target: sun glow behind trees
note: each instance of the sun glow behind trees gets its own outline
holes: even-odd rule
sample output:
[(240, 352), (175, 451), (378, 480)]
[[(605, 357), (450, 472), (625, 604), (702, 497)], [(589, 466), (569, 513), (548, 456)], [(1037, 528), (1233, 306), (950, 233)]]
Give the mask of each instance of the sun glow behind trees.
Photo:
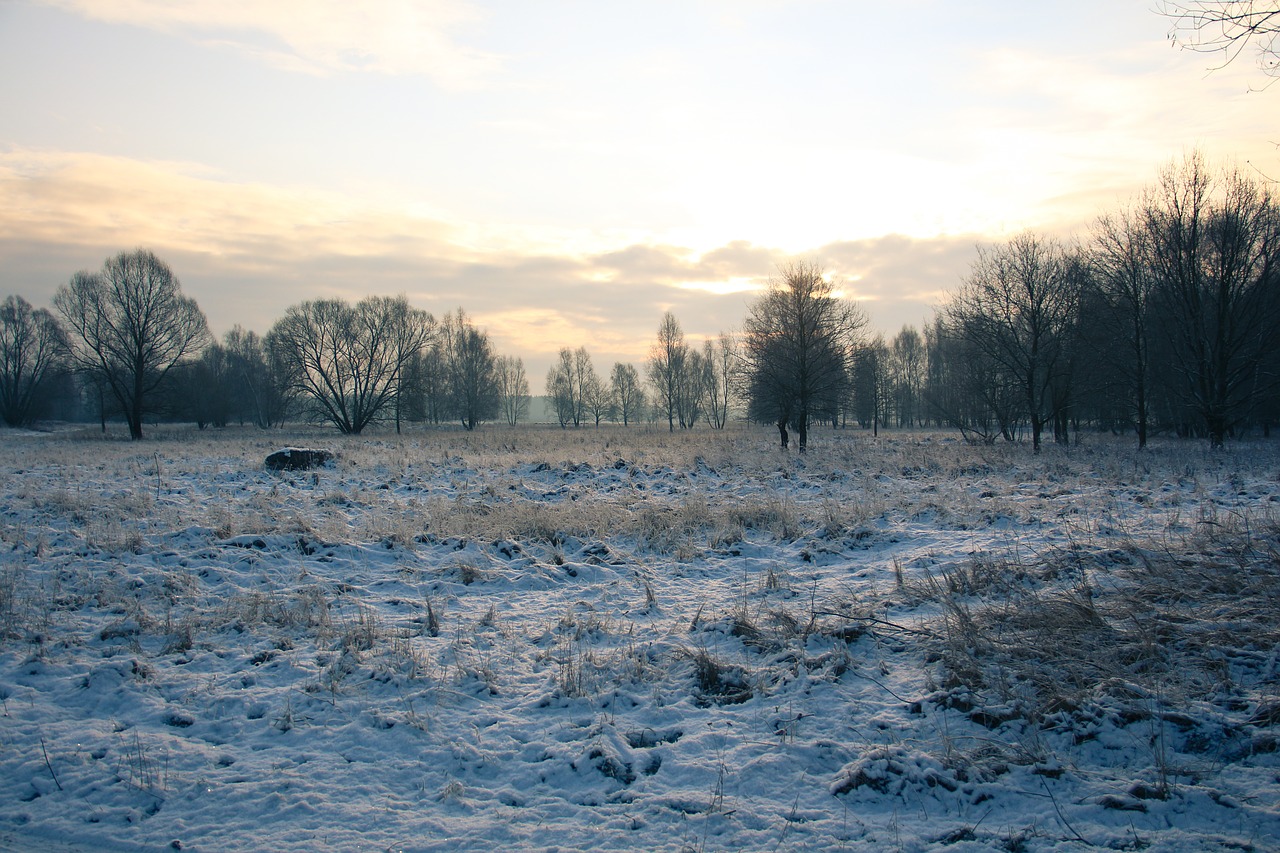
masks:
[[(560, 426), (598, 426), (604, 421), (662, 421), (668, 429), (723, 428), (735, 414), (777, 426), (784, 449), (793, 429), (805, 451), (813, 424), (955, 428), (974, 440), (1018, 439), (1026, 430), (1037, 452), (1046, 429), (1060, 445), (1084, 427), (1136, 432), (1140, 448), (1154, 429), (1206, 437), (1217, 448), (1233, 435), (1280, 421), (1280, 212), (1267, 187), (1235, 168), (1212, 169), (1197, 152), (1163, 170), (1155, 184), (1127, 210), (1099, 215), (1088, 243), (1070, 244), (1030, 232), (979, 250), (967, 277), (923, 335), (907, 325), (891, 340), (865, 338), (866, 316), (848, 286), (809, 260), (782, 265), (768, 289), (749, 306), (740, 332), (691, 344), (674, 312), (664, 312), (644, 370), (649, 385), (642, 389), (635, 366), (617, 361), (606, 378), (598, 373), (586, 346), (562, 347), (544, 387)], [(60, 294), (58, 306), (80, 342), (77, 361), (85, 389), (97, 388), (104, 424), (110, 394), (139, 439), (142, 417), (191, 417), (201, 425), (227, 425), (234, 415), (267, 428), (293, 416), (323, 420), (352, 435), (382, 421), (457, 422), (467, 429), (499, 418), (514, 426), (531, 407), (522, 358), (499, 354), (460, 307), (440, 323), (402, 298), (369, 297), (353, 306), (332, 298), (292, 306), (263, 340), (238, 327), (222, 342), (197, 353), (205, 325), (195, 302), (180, 295), (170, 269), (143, 250), (110, 258), (99, 276), (80, 272)], [(18, 362), (21, 311), (1, 314), (5, 364)], [(132, 323), (155, 345), (135, 358), (108, 333)], [(109, 315), (104, 281), (114, 281), (120, 317)]]

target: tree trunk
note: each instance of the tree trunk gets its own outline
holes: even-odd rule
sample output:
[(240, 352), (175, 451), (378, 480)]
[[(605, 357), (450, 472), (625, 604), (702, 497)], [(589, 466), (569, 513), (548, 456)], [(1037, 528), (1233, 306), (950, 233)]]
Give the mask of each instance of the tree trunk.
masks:
[(143, 418), (142, 403), (142, 398), (140, 389), (135, 389), (134, 397), (127, 409), (126, 415), (130, 431), (131, 440), (141, 440), (143, 436), (142, 422)]

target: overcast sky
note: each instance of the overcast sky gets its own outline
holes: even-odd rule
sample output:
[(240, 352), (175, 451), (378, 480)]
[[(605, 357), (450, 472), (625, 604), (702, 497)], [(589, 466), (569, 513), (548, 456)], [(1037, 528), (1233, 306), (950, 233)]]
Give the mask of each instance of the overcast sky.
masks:
[(874, 327), (891, 335), (906, 322), (920, 326), (968, 270), (976, 244), (1005, 239), (1023, 229), (1083, 237), (1094, 216), (1124, 203), (1154, 180), (1158, 168), (1198, 146), (1212, 159), (1276, 167), (1280, 85), (1266, 91), (1251, 56), (1211, 73), (1215, 58), (1171, 47), (1155, 0), (864, 2), (860, 0), (540, 0), (0, 0), (0, 297), (14, 292), (41, 306), (79, 269), (96, 269), (115, 252), (145, 246), (170, 263), (219, 336), (236, 323), (264, 333), (289, 305), (308, 299), (402, 293), (437, 316), (460, 306), (491, 333), (499, 352), (524, 357), (536, 394), (559, 347), (586, 345), (602, 375), (615, 360), (644, 361), (664, 310), (673, 310), (693, 342), (739, 325), (753, 292), (788, 258), (818, 261), (864, 304)]

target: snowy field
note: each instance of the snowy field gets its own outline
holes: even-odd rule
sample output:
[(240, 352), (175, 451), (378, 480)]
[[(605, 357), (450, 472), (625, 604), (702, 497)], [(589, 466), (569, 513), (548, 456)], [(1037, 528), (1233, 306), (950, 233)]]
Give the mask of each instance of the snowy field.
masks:
[[(969, 446), (946, 434), (880, 436), (819, 430), (806, 457), (779, 453), (768, 428), (670, 434), (635, 428), (570, 431), (536, 428), (339, 437), (331, 433), (167, 432), (139, 444), (82, 433), (0, 435), (0, 850), (230, 850), (1274, 850), (1280, 848), (1280, 450), (1271, 442), (1241, 442), (1212, 454), (1202, 444), (1161, 441), (1139, 455), (1130, 441), (1086, 434), (1080, 447)], [(290, 444), (333, 449), (338, 461), (316, 472), (274, 474), (262, 466), (268, 453)]]

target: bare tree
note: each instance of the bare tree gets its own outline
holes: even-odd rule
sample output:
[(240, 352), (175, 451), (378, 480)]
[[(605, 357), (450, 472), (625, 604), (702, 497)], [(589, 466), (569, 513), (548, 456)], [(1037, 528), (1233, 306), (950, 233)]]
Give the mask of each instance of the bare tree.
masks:
[(957, 326), (957, 318), (943, 314), (936, 317), (932, 326), (927, 328), (928, 356), (927, 403), (937, 422), (960, 430), (966, 440), (991, 444), (998, 436), (1013, 441), (1022, 397), (1004, 369)]
[(797, 431), (801, 453), (807, 448), (808, 427), (814, 418), (822, 417), (839, 406), (849, 383), (849, 372), (858, 336), (868, 320), (859, 307), (841, 297), (818, 264), (801, 261), (782, 266), (771, 280), (767, 292), (749, 308), (743, 336), (743, 358), (747, 375), (746, 385), (749, 395), (749, 412), (754, 418), (773, 422), (778, 426), (783, 447), (787, 446), (787, 428), (790, 423)]
[(575, 396), (576, 384), (573, 379), (574, 366), (572, 352), (569, 348), (562, 348), (559, 352), (559, 361), (549, 368), (546, 381), (546, 394), (550, 399), (560, 426), (565, 429), (571, 423), (578, 427), (580, 421), (579, 410)]
[(381, 300), (369, 306), (370, 321), (382, 322), (384, 317), (389, 319), (390, 330), (395, 368), (394, 379), (395, 390), (392, 401), (396, 434), (400, 434), (402, 430), (402, 420), (410, 401), (414, 366), (419, 363), (422, 353), (429, 348), (436, 333), (436, 320), (430, 313), (411, 308), (406, 297), (402, 296), (392, 299), (372, 297), (363, 301), (357, 308), (374, 300)]
[(571, 423), (578, 428), (589, 416), (593, 419), (596, 426), (611, 413), (612, 399), (609, 391), (596, 372), (590, 355), (584, 346), (573, 350), (563, 347), (559, 352), (559, 360), (549, 369), (546, 387), (561, 426), (566, 427)]
[(891, 390), (898, 427), (915, 427), (922, 416), (919, 410), (925, 381), (926, 357), (924, 339), (914, 327), (904, 326), (890, 344), (889, 367)]
[(1146, 447), (1150, 426), (1152, 375), (1151, 349), (1153, 298), (1156, 283), (1151, 264), (1150, 239), (1140, 213), (1124, 210), (1117, 214), (1100, 217), (1095, 225), (1090, 252), (1092, 271), (1090, 296), (1097, 296), (1097, 310), (1089, 310), (1087, 327), (1097, 351), (1106, 350), (1110, 368), (1120, 376), (1124, 385), (1120, 395), (1134, 420), (1140, 450)]
[(891, 352), (882, 335), (878, 334), (871, 340), (863, 343), (855, 349), (852, 371), (855, 416), (862, 428), (871, 428), (873, 435), (878, 435), (879, 426), (887, 424), (889, 410), (891, 406), (892, 378)]
[(28, 424), (37, 417), (43, 395), (69, 350), (69, 342), (65, 332), (54, 316), (47, 309), (35, 309), (20, 296), (10, 295), (0, 306), (0, 416), (8, 426), (20, 426)]
[(445, 324), (441, 324), (440, 331), (429, 346), (409, 366), (410, 384), (410, 396), (423, 420), (433, 424), (440, 424), (451, 418), (449, 395), (449, 385), (446, 367)]
[(1006, 371), (1011, 381), (1020, 389), (1024, 410), (1030, 422), (1034, 452), (1039, 452), (1044, 425), (1053, 422), (1053, 384), (1067, 357), (1067, 349), (1078, 312), (1081, 284), (1064, 247), (1056, 241), (1026, 231), (1005, 245), (989, 249), (979, 248), (979, 258), (947, 309), (952, 327)]
[(683, 397), (686, 392), (686, 376), (689, 348), (685, 342), (683, 330), (674, 315), (669, 311), (664, 314), (659, 329), (657, 342), (653, 345), (648, 365), (649, 379), (655, 390), (654, 405), (668, 423), (669, 431), (673, 432), (683, 410)]
[(226, 427), (235, 411), (235, 368), (229, 350), (216, 340), (205, 347), (199, 358), (180, 365), (173, 372), (177, 386), (178, 410), (202, 430), (210, 426), (221, 428)]
[(702, 352), (689, 346), (679, 323), (671, 312), (665, 312), (659, 328), (658, 341), (652, 346), (647, 368), (649, 380), (654, 389), (653, 403), (659, 417), (666, 418), (670, 432), (678, 425), (683, 429), (693, 428), (700, 418), (706, 398), (704, 388), (710, 366)]
[(677, 412), (678, 422), (682, 429), (693, 428), (702, 417), (707, 400), (706, 385), (712, 378), (712, 364), (705, 349), (701, 350), (687, 346), (682, 370), (678, 378)]
[(1230, 64), (1251, 44), (1256, 48), (1259, 66), (1265, 75), (1273, 78), (1280, 77), (1280, 3), (1255, 0), (1186, 0), (1182, 3), (1168, 0), (1161, 5), (1160, 13), (1171, 19), (1170, 39), (1180, 47), (1198, 52), (1223, 54), (1220, 68)]
[[(311, 401), (318, 416), (333, 423), (344, 434), (358, 434), (377, 414), (391, 394), (385, 375), (379, 388), (360, 378), (367, 371), (352, 344), (355, 335), (353, 311), (345, 301), (334, 299), (304, 302), (290, 307), (269, 333), (274, 347), (280, 352), (292, 386)], [(370, 391), (380, 392), (381, 399), (369, 399)]]
[(632, 364), (618, 362), (614, 365), (611, 374), (611, 391), (614, 415), (621, 419), (624, 426), (629, 425), (631, 421), (637, 419), (645, 410), (645, 395), (640, 383), (638, 372)]
[(744, 348), (747, 353), (748, 364), (744, 373), (743, 391), (747, 399), (747, 415), (750, 420), (760, 423), (775, 424), (779, 431), (781, 448), (785, 450), (789, 447), (789, 429), (793, 424), (796, 400), (792, 387), (786, 382), (786, 377), (781, 370), (755, 369), (754, 362), (765, 364), (783, 360), (785, 342), (778, 336), (753, 339), (748, 331)]
[(1174, 344), (1172, 352), (1183, 392), (1202, 423), (1213, 448), (1223, 447), (1226, 437), (1250, 410), (1254, 395), (1275, 392), (1278, 378), (1264, 371), (1265, 356), (1277, 345), (1277, 328), (1280, 324), (1280, 211), (1265, 188), (1233, 168), (1214, 177), (1199, 154), (1191, 154), (1181, 166), (1168, 166), (1144, 202), (1143, 216), (1156, 288), (1156, 307)]
[(575, 350), (565, 347), (559, 351), (557, 362), (549, 369), (546, 386), (548, 395), (551, 399), (560, 425), (565, 428), (570, 424), (579, 428), (587, 414), (587, 397), (590, 374), (594, 374), (589, 354), (583, 346)]
[(444, 360), (443, 367), (447, 391), (448, 410), (466, 430), (473, 430), (481, 421), (493, 419), (500, 414), (500, 399), (495, 356), (487, 334), (474, 326), (460, 307), (454, 314), (447, 316), (441, 327)]
[(736, 342), (732, 335), (722, 332), (715, 341), (708, 340), (704, 344), (702, 359), (702, 378), (700, 385), (703, 401), (701, 406), (707, 423), (714, 429), (722, 429), (727, 426), (738, 364), (738, 355)]
[(260, 429), (282, 426), (295, 402), (287, 378), (283, 373), (278, 355), (269, 345), (269, 340), (236, 324), (224, 337), (223, 344), (227, 351), (234, 377), (235, 392), (240, 401), (242, 417), (246, 415)]
[(514, 426), (527, 415), (530, 401), (529, 386), (522, 358), (507, 356), (499, 356), (495, 364), (495, 369), (502, 415), (508, 425)]
[(584, 412), (592, 417), (594, 425), (598, 428), (602, 420), (611, 417), (613, 410), (613, 402), (609, 387), (603, 382), (595, 370), (593, 365), (588, 360), (585, 370), (582, 389)]
[(124, 413), (133, 440), (143, 437), (142, 422), (153, 396), (175, 365), (199, 352), (209, 336), (206, 319), (194, 300), (182, 294), (180, 284), (170, 268), (151, 252), (141, 249), (109, 258), (99, 273), (79, 272), (54, 296), (54, 305), (63, 316), (76, 338), (73, 354), (76, 364), (110, 392)]
[(403, 296), (394, 298), (371, 296), (352, 306), (341, 300), (316, 300), (292, 306), (271, 330), (272, 345), (279, 352), (292, 385), (312, 401), (318, 418), (331, 423), (345, 434), (360, 434), (366, 427), (384, 417), (401, 392), (401, 379), (410, 360), (425, 347), (433, 328), (430, 315), (412, 308)]

